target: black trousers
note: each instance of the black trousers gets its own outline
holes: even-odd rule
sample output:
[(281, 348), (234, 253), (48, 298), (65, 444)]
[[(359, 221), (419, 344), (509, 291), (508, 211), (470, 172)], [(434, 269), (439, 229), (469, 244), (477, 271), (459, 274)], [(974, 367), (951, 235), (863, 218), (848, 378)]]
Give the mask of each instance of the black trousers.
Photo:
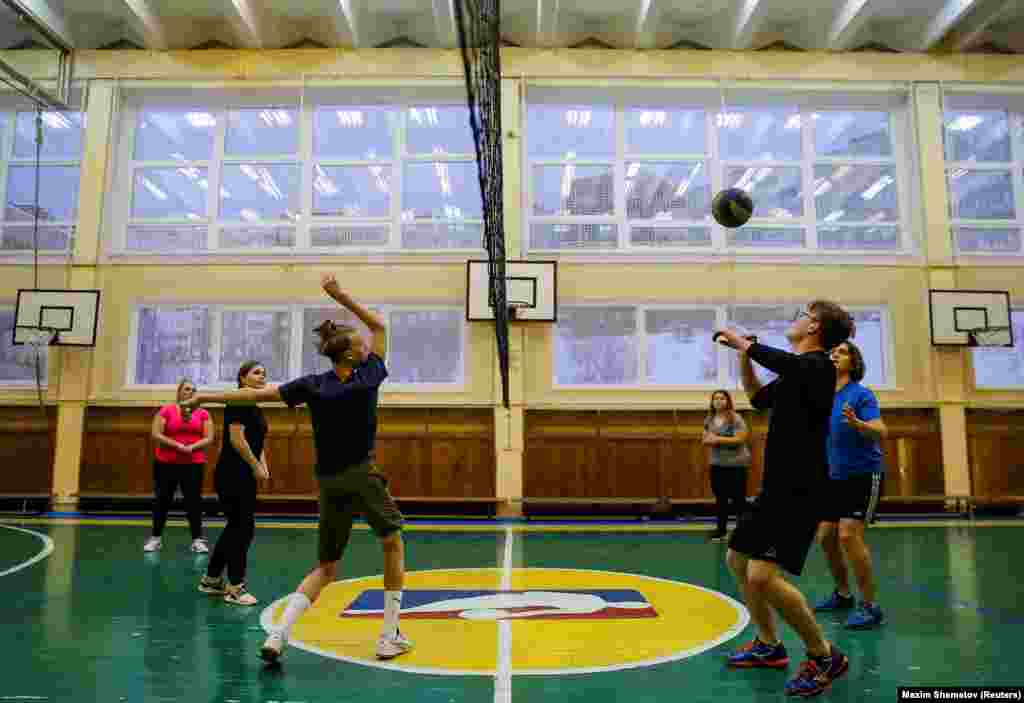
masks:
[(162, 535), (176, 490), (180, 486), (184, 501), (192, 539), (199, 539), (202, 535), (202, 502), (201, 493), (205, 464), (171, 464), (154, 461), (154, 478), (155, 500), (153, 516), (152, 534), (158, 537)]
[(229, 582), (233, 585), (245, 583), (247, 568), (247, 554), (254, 537), (255, 527), (256, 485), (254, 480), (218, 486), (218, 494), (222, 509), (226, 518), (226, 524), (214, 547), (208, 566), (207, 575), (213, 578), (220, 577), (226, 567)]
[(729, 515), (734, 513), (737, 517), (743, 513), (746, 494), (746, 487), (748, 471), (748, 467), (730, 467), (711, 465), (710, 470), (712, 491), (716, 500), (717, 533), (725, 533)]

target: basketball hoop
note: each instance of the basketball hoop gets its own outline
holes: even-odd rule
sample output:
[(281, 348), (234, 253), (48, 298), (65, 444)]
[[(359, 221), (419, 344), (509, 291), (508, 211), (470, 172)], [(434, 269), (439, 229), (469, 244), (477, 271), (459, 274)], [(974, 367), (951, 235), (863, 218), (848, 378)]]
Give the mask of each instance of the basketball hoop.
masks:
[(33, 328), (19, 327), (19, 336), (23, 342), (31, 351), (22, 362), (27, 365), (33, 365), (36, 360), (40, 358), (45, 348), (54, 345), (59, 339), (60, 330), (49, 328)]
[(973, 348), (991, 346), (1004, 346), (1008, 345), (1007, 338), (1013, 339), (1010, 334), (1011, 328), (1008, 326), (994, 326), (990, 327), (981, 327), (962, 330), (968, 336), (967, 348)]

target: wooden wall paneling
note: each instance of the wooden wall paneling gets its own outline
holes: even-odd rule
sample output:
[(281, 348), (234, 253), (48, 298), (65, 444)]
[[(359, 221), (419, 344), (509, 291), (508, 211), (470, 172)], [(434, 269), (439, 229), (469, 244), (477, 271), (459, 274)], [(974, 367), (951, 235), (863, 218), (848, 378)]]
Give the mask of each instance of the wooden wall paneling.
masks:
[(933, 409), (882, 409), (882, 416), (889, 430), (889, 438), (882, 442), (885, 477), (882, 496), (889, 498), (944, 495), (945, 485), (938, 414)]
[(967, 411), (968, 454), (973, 495), (983, 499), (1000, 499), (1024, 496), (1024, 410), (1000, 411), (980, 409), (972, 409)]
[(578, 498), (586, 495), (588, 478), (601, 471), (593, 467), (599, 462), (600, 446), (595, 411), (527, 411), (524, 421), (525, 440), (523, 466), (523, 490), (525, 498)]
[(7, 469), (0, 473), (0, 494), (48, 494), (52, 493), (53, 461), (55, 447), (56, 407), (48, 407), (44, 410), (36, 406), (18, 406), (14, 407), (0, 407), (0, 464)]
[(427, 434), (429, 438), (429, 472), (431, 497), (453, 497), (470, 498), (493, 497), (496, 491), (495, 482), (496, 462), (494, 444), (493, 413), (490, 409), (435, 408), (430, 410), (427, 419)]
[(152, 495), (153, 489), (152, 472), (154, 457), (154, 448), (150, 435), (152, 419), (158, 408), (119, 407), (102, 407), (92, 406), (86, 410), (80, 477), (80, 492), (113, 494)]

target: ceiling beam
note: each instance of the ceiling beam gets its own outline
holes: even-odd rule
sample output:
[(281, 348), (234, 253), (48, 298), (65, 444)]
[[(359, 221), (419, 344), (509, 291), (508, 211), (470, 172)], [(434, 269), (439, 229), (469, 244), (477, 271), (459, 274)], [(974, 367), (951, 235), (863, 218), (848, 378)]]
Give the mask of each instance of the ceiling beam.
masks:
[(74, 50), (74, 39), (70, 31), (66, 17), (60, 12), (54, 9), (44, 0), (0, 0), (4, 4), (19, 16), (22, 17), (35, 27), (47, 40), (57, 48), (69, 51)]
[(166, 31), (159, 18), (146, 0), (123, 0), (124, 4), (129, 8), (139, 26), (147, 48), (163, 51), (169, 50)]
[(235, 8), (236, 16), (232, 24), (236, 29), (237, 40), (246, 48), (261, 49), (273, 48), (276, 44), (272, 37), (273, 33), (272, 24), (269, 20), (261, 0), (231, 0), (231, 5)]
[(941, 42), (943, 47), (957, 53), (965, 51), (973, 45), (978, 43), (986, 32), (991, 29), (1001, 20), (1009, 15), (1011, 10), (1020, 7), (1019, 0), (990, 0), (981, 3), (952, 30), (948, 33), (945, 39)]
[(921, 51), (928, 51), (936, 46), (959, 22), (977, 2), (977, 0), (945, 0), (941, 9), (930, 21), (923, 37), (919, 40), (917, 48)]
[(438, 46), (445, 48), (453, 48), (459, 46), (457, 35), (456, 21), (454, 11), (453, 0), (432, 0), (432, 9)]
[(351, 38), (351, 44), (352, 48), (360, 48), (363, 44), (363, 38), (360, 33), (360, 24), (358, 20), (358, 9), (354, 4), (355, 0), (334, 0), (335, 6), (336, 25), (340, 24), (338, 14), (343, 21)]
[(830, 50), (848, 50), (854, 47), (857, 38), (870, 19), (871, 15), (869, 4), (870, 0), (846, 0), (832, 23), (827, 40), (826, 48)]
[(554, 39), (557, 35), (557, 22), (559, 14), (559, 10), (560, 0), (537, 0), (536, 27), (536, 45), (540, 47), (548, 47), (552, 46)]
[(755, 35), (759, 31), (767, 16), (767, 0), (740, 0), (739, 11), (729, 41), (730, 48), (737, 50), (743, 50), (752, 48)]
[(640, 0), (640, 4), (635, 25), (634, 38), (634, 49), (647, 49), (656, 48), (658, 19), (660, 12), (664, 7), (664, 2), (658, 3), (654, 0)]

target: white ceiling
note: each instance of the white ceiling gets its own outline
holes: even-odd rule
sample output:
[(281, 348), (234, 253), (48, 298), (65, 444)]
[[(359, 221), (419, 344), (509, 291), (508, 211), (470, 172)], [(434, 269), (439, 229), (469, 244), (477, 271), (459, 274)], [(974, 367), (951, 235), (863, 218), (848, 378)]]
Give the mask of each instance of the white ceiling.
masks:
[[(848, 50), (863, 48), (905, 52), (934, 50), (1024, 53), (1024, 0), (505, 0), (501, 2), (503, 40), (519, 46), (543, 48), (606, 45), (613, 48), (668, 48)], [(57, 43), (73, 49), (123, 48), (190, 49), (217, 46), (241, 48), (418, 46), (445, 48), (458, 46), (451, 0), (0, 0), (0, 49), (28, 48)], [(48, 31), (39, 32), (18, 16), (29, 16)]]

